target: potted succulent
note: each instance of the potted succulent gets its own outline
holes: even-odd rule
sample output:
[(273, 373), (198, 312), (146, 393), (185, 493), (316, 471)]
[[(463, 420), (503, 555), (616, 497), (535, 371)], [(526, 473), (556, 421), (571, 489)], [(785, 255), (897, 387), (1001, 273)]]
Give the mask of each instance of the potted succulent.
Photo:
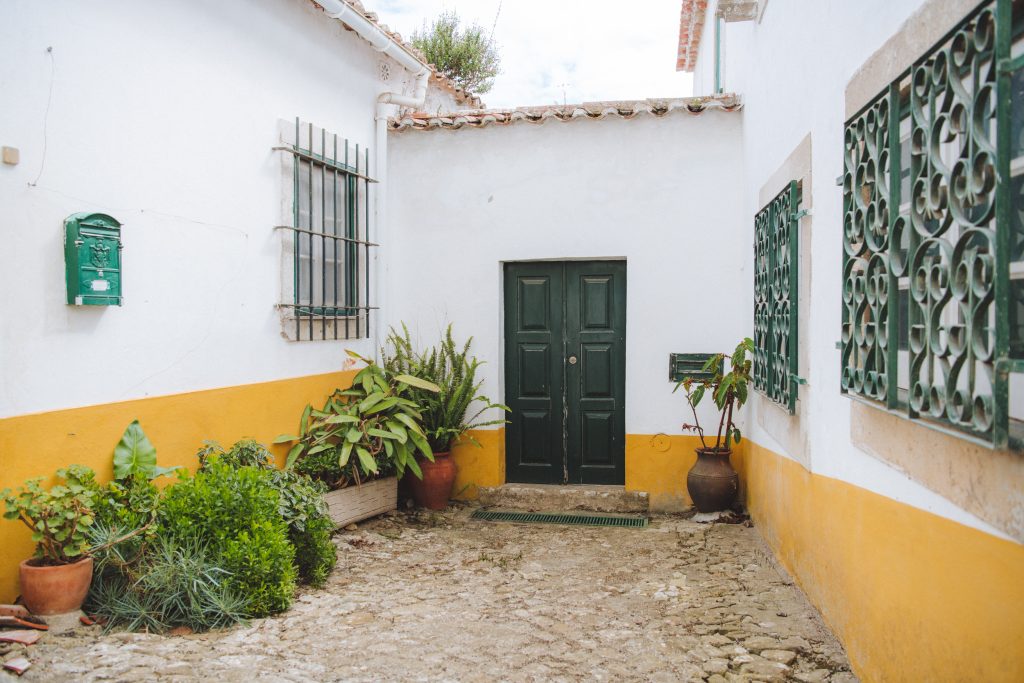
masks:
[[(716, 354), (705, 363), (700, 378), (685, 377), (677, 384), (674, 391), (683, 388), (695, 422), (682, 425), (682, 430), (695, 432), (699, 435), (702, 447), (697, 450), (697, 461), (687, 474), (687, 489), (697, 509), (701, 512), (713, 512), (727, 509), (734, 502), (738, 489), (738, 476), (730, 463), (731, 443), (740, 443), (741, 433), (733, 420), (734, 410), (742, 407), (747, 400), (752, 362), (746, 357), (754, 351), (753, 341), (746, 337), (736, 348), (732, 355)], [(710, 447), (700, 424), (696, 409), (704, 396), (710, 394), (720, 414), (715, 440)], [(729, 371), (725, 372), (726, 361), (729, 361)]]
[[(414, 350), (408, 328), (403, 323), (401, 336), (392, 328), (387, 339), (387, 348), (381, 351), (385, 367), (392, 372), (419, 377), (438, 387), (438, 392), (426, 392), (417, 388), (412, 392), (423, 407), (423, 428), (434, 456), (432, 461), (420, 463), (423, 473), (421, 478), (411, 480), (412, 493), (417, 504), (430, 509), (443, 509), (447, 504), (457, 472), (451, 453), (451, 447), (462, 440), (481, 446), (469, 433), (471, 429), (505, 423), (505, 419), (481, 420), (481, 416), (490, 409), (509, 411), (507, 407), (492, 402), (480, 393), (482, 382), (476, 381), (476, 371), (483, 362), (469, 355), (472, 337), (460, 348), (455, 342), (449, 324), (439, 345), (418, 353)], [(477, 404), (475, 412), (469, 412)]]
[(424, 408), (417, 397), (438, 392), (438, 387), (415, 376), (392, 372), (350, 350), (350, 356), (367, 364), (354, 378), (350, 389), (334, 391), (320, 411), (307, 404), (301, 418), (299, 435), (280, 435), (274, 443), (294, 443), (287, 456), (286, 466), (325, 483), (330, 490), (325, 496), (331, 518), (338, 527), (397, 508), (397, 479), (407, 471), (422, 478), (421, 462), (433, 461), (433, 453), (422, 425)]
[(29, 479), (17, 492), (6, 488), (0, 494), (6, 505), (5, 518), (20, 521), (32, 530), (32, 540), (37, 543), (34, 557), (23, 561), (18, 569), (23, 603), (33, 613), (39, 615), (61, 614), (78, 610), (86, 597), (92, 576), (93, 560), (89, 554), (90, 542), (88, 531), (94, 520), (93, 506), (97, 488), (92, 470), (82, 465), (72, 465), (67, 468), (58, 470), (56, 475), (65, 481), (46, 490), (42, 486), (42, 478)]

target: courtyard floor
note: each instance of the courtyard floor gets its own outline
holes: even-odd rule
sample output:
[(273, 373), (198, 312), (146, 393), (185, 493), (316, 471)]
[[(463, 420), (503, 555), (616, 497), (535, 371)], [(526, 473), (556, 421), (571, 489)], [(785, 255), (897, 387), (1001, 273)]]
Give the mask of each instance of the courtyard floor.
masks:
[[(517, 681), (745, 681), (790, 680), (838, 683), (855, 681), (842, 648), (796, 586), (776, 569), (756, 531), (747, 524), (704, 524), (677, 517), (655, 517), (647, 529), (570, 527), (470, 521), (471, 508), (453, 507), (442, 513), (394, 513), (336, 536), (340, 562), (324, 588), (302, 592), (289, 612), (226, 632), (177, 636), (103, 632), (99, 627), (82, 627), (64, 634), (51, 633), (22, 653), (34, 662), (20, 681), (376, 681), (386, 680)], [(0, 681), (15, 680), (14, 675), (0, 673)]]

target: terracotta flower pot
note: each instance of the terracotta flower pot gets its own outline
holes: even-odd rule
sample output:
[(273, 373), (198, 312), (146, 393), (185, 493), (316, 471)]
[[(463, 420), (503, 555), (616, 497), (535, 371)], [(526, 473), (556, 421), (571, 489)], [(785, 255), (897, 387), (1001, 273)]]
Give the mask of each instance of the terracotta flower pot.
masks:
[(733, 504), (738, 490), (738, 475), (732, 467), (730, 461), (731, 449), (696, 449), (697, 461), (689, 471), (687, 477), (687, 490), (698, 511), (703, 512), (714, 512), (727, 509)]
[(90, 556), (74, 563), (54, 566), (32, 566), (33, 560), (26, 560), (20, 563), (19, 571), (22, 599), (26, 607), (35, 615), (45, 615), (62, 614), (79, 610), (87, 595), (92, 578), (93, 560)]
[(414, 500), (420, 506), (435, 510), (443, 510), (447, 505), (456, 474), (456, 466), (449, 452), (434, 453), (434, 462), (424, 459), (417, 459), (424, 478), (420, 479), (414, 475), (410, 477)]

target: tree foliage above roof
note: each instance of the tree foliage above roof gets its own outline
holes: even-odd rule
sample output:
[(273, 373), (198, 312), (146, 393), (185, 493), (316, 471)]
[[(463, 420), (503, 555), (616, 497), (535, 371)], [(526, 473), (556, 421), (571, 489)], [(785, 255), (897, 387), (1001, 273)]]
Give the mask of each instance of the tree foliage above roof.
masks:
[(425, 22), (421, 31), (414, 32), (412, 42), (438, 70), (465, 91), (480, 94), (488, 92), (493, 86), (494, 78), (500, 71), (500, 57), (497, 47), (486, 30), (476, 23), (460, 28), (460, 19), (455, 11), (445, 11), (429, 27)]

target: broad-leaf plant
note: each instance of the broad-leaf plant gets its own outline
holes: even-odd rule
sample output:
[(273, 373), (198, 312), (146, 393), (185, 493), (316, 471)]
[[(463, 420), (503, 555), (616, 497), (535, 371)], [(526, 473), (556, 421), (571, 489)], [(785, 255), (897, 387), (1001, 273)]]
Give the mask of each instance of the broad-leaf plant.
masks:
[[(746, 337), (737, 346), (731, 356), (723, 353), (712, 355), (702, 367), (702, 375), (698, 377), (685, 377), (677, 383), (674, 391), (683, 388), (695, 422), (682, 425), (683, 430), (697, 433), (705, 450), (728, 451), (733, 443), (739, 443), (742, 437), (739, 429), (733, 421), (734, 410), (743, 406), (747, 400), (752, 366), (748, 354), (754, 354), (754, 344), (752, 339)], [(700, 425), (696, 409), (706, 395), (710, 394), (720, 414), (719, 422), (713, 447), (709, 448), (704, 431)], [(729, 372), (724, 371), (728, 360)]]
[(412, 397), (412, 389), (436, 393), (439, 388), (435, 384), (411, 375), (391, 372), (353, 351), (347, 351), (349, 356), (365, 363), (365, 367), (355, 376), (351, 388), (334, 392), (319, 411), (307, 405), (301, 416), (298, 435), (280, 435), (274, 443), (294, 442), (287, 456), (286, 466), (325, 481), (333, 488), (339, 488), (394, 471), (400, 478), (407, 469), (422, 479), (422, 472), (416, 461), (416, 453), (433, 461), (433, 452), (422, 426), (423, 406)]

